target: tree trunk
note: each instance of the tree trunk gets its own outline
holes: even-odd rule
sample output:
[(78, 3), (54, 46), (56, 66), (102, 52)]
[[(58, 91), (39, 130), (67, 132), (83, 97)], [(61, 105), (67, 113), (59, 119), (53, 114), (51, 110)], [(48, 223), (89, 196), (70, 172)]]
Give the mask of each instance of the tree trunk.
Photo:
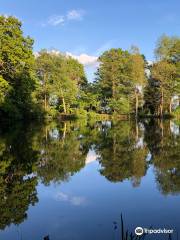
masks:
[(63, 139), (65, 139), (66, 135), (66, 133), (67, 125), (65, 121), (64, 123), (63, 135)]
[(66, 114), (67, 113), (65, 101), (64, 97), (62, 97), (63, 105), (64, 113)]
[(160, 111), (160, 115), (162, 119), (163, 116), (163, 109), (164, 99), (163, 90), (161, 87), (161, 98)]
[(173, 113), (172, 112), (172, 99), (170, 99), (169, 108), (169, 114)]
[(139, 100), (138, 102), (139, 98), (138, 100), (138, 94), (136, 90), (135, 91), (135, 102), (136, 100), (135, 107), (135, 114), (137, 119), (138, 115), (138, 110)]
[(128, 94), (128, 117), (130, 121), (130, 98)]
[(60, 90), (63, 104), (64, 113), (66, 114), (67, 112), (66, 103), (65, 102), (64, 95), (61, 87)]
[[(115, 84), (113, 79), (112, 84), (112, 97), (114, 101), (115, 99)], [(113, 107), (113, 112), (115, 112), (114, 108)]]
[(46, 112), (47, 106), (47, 96), (45, 92), (44, 101), (44, 108)]
[(44, 108), (46, 112), (47, 108), (47, 95), (46, 90), (47, 92), (47, 87), (46, 84), (47, 84), (46, 80), (47, 82), (46, 75), (44, 72), (44, 85), (45, 89), (44, 102)]
[(161, 131), (162, 143), (163, 143), (164, 132), (163, 119), (161, 119), (160, 124)]
[(45, 130), (45, 137), (47, 143), (48, 135), (48, 129), (46, 125)]
[(136, 142), (138, 142), (139, 136), (139, 128), (138, 123), (136, 118)]

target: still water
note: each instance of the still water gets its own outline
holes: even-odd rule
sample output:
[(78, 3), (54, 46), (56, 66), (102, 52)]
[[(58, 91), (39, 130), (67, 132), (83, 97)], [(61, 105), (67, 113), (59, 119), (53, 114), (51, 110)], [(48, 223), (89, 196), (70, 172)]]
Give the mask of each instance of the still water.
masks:
[[(122, 212), (125, 229), (134, 234), (134, 230), (137, 226), (146, 227), (175, 229), (172, 239), (177, 239), (176, 235), (180, 230), (180, 134), (178, 122), (172, 121), (147, 120), (142, 122), (136, 123), (129, 121), (112, 122), (108, 121), (100, 122), (89, 122), (83, 121), (75, 122), (51, 123), (47, 125), (14, 126), (10, 128), (4, 127), (0, 129), (0, 240), (41, 240), (48, 235), (50, 240), (90, 240), (94, 239), (113, 240), (120, 239), (120, 220)], [(168, 239), (168, 235), (147, 235), (144, 239)]]

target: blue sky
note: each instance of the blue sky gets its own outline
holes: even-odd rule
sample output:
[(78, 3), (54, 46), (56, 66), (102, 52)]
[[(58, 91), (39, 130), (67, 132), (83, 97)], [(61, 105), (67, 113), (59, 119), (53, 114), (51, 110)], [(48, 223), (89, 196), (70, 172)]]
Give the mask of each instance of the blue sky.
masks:
[(144, 0), (71, 0), (0, 0), (0, 14), (14, 15), (22, 20), (24, 33), (29, 35), (35, 40), (34, 51), (37, 51), (43, 48), (52, 49), (56, 49), (63, 52), (69, 52), (78, 58), (82, 53), (81, 60), (87, 65), (92, 65), (87, 68), (89, 77), (94, 69), (93, 63), (95, 57), (111, 47), (120, 47), (124, 49), (129, 49), (132, 44), (137, 45), (148, 60), (153, 60), (154, 57), (153, 50), (158, 37), (164, 33), (171, 35), (180, 35), (180, 0), (152, 0), (150, 1)]

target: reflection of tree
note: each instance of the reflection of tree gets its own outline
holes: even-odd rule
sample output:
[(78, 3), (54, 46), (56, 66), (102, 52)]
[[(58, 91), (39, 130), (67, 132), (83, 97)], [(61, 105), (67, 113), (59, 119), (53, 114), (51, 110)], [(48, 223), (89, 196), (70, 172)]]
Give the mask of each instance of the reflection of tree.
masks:
[(36, 179), (35, 177), (24, 180), (20, 177), (17, 177), (17, 179), (12, 179), (13, 183), (11, 184), (6, 184), (1, 177), (0, 182), (0, 229), (4, 229), (4, 228), (12, 223), (17, 224), (21, 223), (27, 216), (27, 211), (30, 204), (34, 205), (37, 201), (37, 193), (35, 187), (37, 183)]
[(86, 142), (81, 135), (86, 133), (86, 129), (84, 124), (71, 123), (67, 122), (67, 123), (58, 124), (54, 123), (39, 127), (29, 126), (22, 128), (18, 126), (12, 130), (0, 134), (0, 213), (0, 229), (4, 228), (12, 223), (17, 224), (21, 223), (27, 216), (27, 211), (30, 204), (33, 205), (38, 201), (37, 197), (36, 186), (38, 182), (38, 177), (40, 177), (44, 184), (48, 184), (52, 181), (62, 181), (66, 180), (85, 165), (85, 159), (89, 148)]
[(17, 224), (21, 223), (27, 216), (27, 211), (30, 204), (34, 205), (38, 201), (37, 196), (36, 187), (37, 183), (37, 179), (34, 175), (30, 176), (33, 170), (35, 162), (37, 161), (37, 152), (32, 150), (32, 133), (28, 132), (26, 128), (24, 129), (19, 129), (12, 130), (7, 134), (0, 139), (0, 217), (0, 229), (4, 229), (8, 225), (12, 223)]
[(161, 153), (161, 146), (163, 137), (163, 133), (162, 122), (161, 125), (159, 120), (154, 121), (156, 120), (149, 119), (151, 120), (147, 121), (144, 123), (145, 129), (144, 139), (147, 144), (147, 146), (152, 156), (152, 159), (157, 155)]
[(170, 121), (161, 121), (157, 120), (155, 121), (151, 121), (146, 125), (145, 138), (147, 145), (151, 152), (152, 158), (151, 160), (155, 167), (155, 171), (156, 179), (159, 189), (164, 194), (172, 193), (170, 194), (180, 193), (180, 136), (173, 133), (170, 127)]
[(112, 125), (112, 127), (103, 127), (103, 129), (100, 142), (97, 145), (97, 152), (100, 157), (99, 158), (102, 168), (100, 171), (101, 174), (105, 176), (108, 180), (116, 182), (118, 181), (122, 181), (126, 179), (130, 179), (133, 181), (133, 185), (139, 185), (141, 177), (145, 175), (146, 171), (146, 165), (145, 158), (147, 154), (147, 150), (143, 143), (139, 143), (140, 140), (143, 140), (143, 138), (137, 137), (137, 132), (133, 131), (133, 127), (127, 122), (122, 121)]
[(27, 216), (27, 211), (30, 204), (33, 205), (38, 201), (37, 196), (36, 187), (39, 177), (43, 183), (48, 185), (51, 182), (58, 182), (68, 180), (70, 176), (79, 171), (85, 164), (86, 157), (88, 152), (91, 147), (96, 151), (101, 167), (100, 173), (110, 181), (116, 182), (128, 179), (132, 181), (133, 186), (138, 186), (142, 177), (146, 174), (147, 166), (146, 158), (149, 151), (152, 158), (150, 162), (154, 164), (156, 178), (160, 191), (164, 194), (180, 193), (180, 137), (177, 131), (173, 134), (170, 126), (169, 121), (157, 121), (146, 120), (144, 123), (145, 131), (141, 124), (124, 121), (116, 122), (98, 122), (88, 123), (85, 121), (57, 123), (52, 123), (38, 127), (31, 126), (15, 128), (5, 134), (0, 132), (0, 217), (0, 229), (3, 229), (12, 223), (17, 224), (21, 223)]
[[(44, 184), (48, 184), (52, 181), (56, 182), (57, 181), (63, 181), (68, 180), (69, 176), (73, 175), (73, 174), (81, 169), (85, 164), (85, 160), (87, 153), (83, 148), (81, 144), (81, 140), (79, 137), (80, 133), (73, 125), (68, 122), (63, 124), (59, 126), (55, 125), (56, 126), (48, 126), (48, 134), (41, 134), (41, 135), (37, 137), (34, 144), (39, 151), (39, 163), (37, 169), (38, 174), (41, 178)], [(47, 130), (44, 130), (45, 133)]]

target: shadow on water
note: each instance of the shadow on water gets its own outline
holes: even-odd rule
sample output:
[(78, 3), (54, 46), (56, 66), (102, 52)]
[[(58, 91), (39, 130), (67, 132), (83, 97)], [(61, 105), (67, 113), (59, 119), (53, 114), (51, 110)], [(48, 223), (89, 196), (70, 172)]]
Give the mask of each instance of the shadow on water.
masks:
[[(70, 177), (85, 167), (89, 150), (94, 150), (100, 165), (99, 173), (110, 182), (122, 182), (129, 179), (133, 187), (139, 187), (141, 183), (141, 179), (145, 176), (150, 166), (154, 166), (155, 178), (158, 190), (164, 195), (178, 195), (180, 192), (180, 138), (179, 125), (170, 120), (164, 121), (148, 119), (137, 124), (134, 122), (124, 121), (112, 122), (108, 121), (100, 122), (88, 122), (84, 121), (78, 122), (53, 122), (46, 125), (38, 125), (14, 126), (10, 128), (5, 128), (1, 127), (0, 132), (0, 229), (4, 229), (12, 224), (18, 225), (28, 218), (27, 213), (30, 205), (34, 206), (38, 202), (37, 187), (38, 182), (42, 183), (47, 186), (53, 183), (59, 183), (69, 181)], [(138, 239), (124, 228), (124, 222), (121, 215), (121, 240)], [(115, 229), (118, 224), (114, 224)], [(47, 240), (49, 236), (43, 238)]]

